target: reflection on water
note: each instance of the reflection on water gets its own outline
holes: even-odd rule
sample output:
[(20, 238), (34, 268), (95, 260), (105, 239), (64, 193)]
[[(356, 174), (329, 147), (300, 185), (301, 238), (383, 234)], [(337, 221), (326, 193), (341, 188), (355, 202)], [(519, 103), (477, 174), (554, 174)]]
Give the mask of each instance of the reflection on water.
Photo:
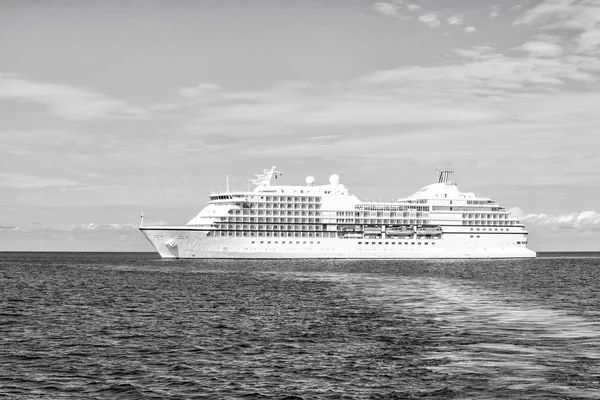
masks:
[(461, 380), (466, 388), (488, 388), (514, 390), (529, 390), (544, 393), (539, 398), (546, 398), (551, 393), (593, 399), (597, 399), (600, 377), (591, 378), (600, 371), (600, 322), (568, 314), (563, 311), (543, 308), (532, 299), (507, 291), (502, 292), (486, 290), (465, 283), (443, 279), (365, 277), (360, 283), (369, 300), (404, 314), (410, 313), (419, 318), (433, 321), (429, 334), (437, 339), (437, 346), (422, 355), (430, 359), (445, 360), (439, 365), (430, 368)]

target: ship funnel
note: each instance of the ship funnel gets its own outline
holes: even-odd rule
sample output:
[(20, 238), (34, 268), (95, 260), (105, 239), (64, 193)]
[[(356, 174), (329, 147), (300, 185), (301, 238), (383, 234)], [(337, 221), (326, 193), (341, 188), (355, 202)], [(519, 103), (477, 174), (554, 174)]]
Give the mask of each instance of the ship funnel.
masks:
[(439, 171), (438, 169), (437, 174), (437, 183), (455, 184), (454, 181), (454, 173), (455, 172), (446, 170), (442, 171)]

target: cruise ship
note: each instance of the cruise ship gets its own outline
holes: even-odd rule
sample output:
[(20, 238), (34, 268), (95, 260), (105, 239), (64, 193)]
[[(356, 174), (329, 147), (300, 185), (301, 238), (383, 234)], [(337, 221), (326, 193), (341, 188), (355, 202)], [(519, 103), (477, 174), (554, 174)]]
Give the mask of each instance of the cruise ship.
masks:
[(235, 259), (305, 258), (342, 259), (434, 259), (467, 258), (528, 258), (537, 256), (535, 252), (527, 248), (528, 232), (523, 224), (495, 201), (467, 192), (460, 191), (454, 180), (452, 171), (438, 171), (436, 181), (422, 188), (411, 196), (393, 201), (362, 201), (347, 190), (337, 174), (331, 175), (327, 184), (318, 185), (312, 176), (307, 177), (303, 186), (273, 184), (281, 174), (274, 166), (251, 180), (255, 187), (253, 191), (229, 191), (211, 194), (209, 204), (184, 226), (145, 226), (142, 218), (139, 229), (163, 258), (182, 259), (230, 258)]

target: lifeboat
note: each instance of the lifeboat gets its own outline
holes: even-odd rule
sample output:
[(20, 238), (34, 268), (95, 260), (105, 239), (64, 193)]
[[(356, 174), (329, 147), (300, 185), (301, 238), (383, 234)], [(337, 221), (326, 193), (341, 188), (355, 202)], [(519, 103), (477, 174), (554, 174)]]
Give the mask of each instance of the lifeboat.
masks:
[(430, 226), (428, 227), (418, 227), (417, 230), (417, 234), (420, 235), (441, 235), (443, 232), (441, 227), (439, 226)]
[(402, 229), (396, 228), (389, 228), (387, 229), (386, 230), (386, 235), (395, 236), (410, 236), (414, 234), (413, 230)]
[(382, 232), (380, 227), (368, 227), (364, 228), (364, 234), (381, 234)]

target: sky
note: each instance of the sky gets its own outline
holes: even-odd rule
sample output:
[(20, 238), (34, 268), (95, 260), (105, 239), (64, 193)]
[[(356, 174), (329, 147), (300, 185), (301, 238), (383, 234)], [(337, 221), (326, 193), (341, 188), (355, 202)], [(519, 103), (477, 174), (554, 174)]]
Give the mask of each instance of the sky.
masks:
[(184, 225), (207, 204), (210, 192), (224, 189), (227, 175), (232, 189), (248, 190), (254, 174), (275, 164), (282, 173), (281, 183), (299, 184), (310, 174), (323, 184), (333, 172), (362, 200), (391, 200), (407, 196), (435, 180), (436, 169), (451, 169), (461, 190), (492, 198), (521, 218), (530, 232), (529, 245), (536, 251), (600, 250), (600, 0), (399, 0), (387, 2), (360, 0), (193, 0), (0, 0), (0, 251), (153, 251), (137, 228), (142, 210), (148, 224)]

